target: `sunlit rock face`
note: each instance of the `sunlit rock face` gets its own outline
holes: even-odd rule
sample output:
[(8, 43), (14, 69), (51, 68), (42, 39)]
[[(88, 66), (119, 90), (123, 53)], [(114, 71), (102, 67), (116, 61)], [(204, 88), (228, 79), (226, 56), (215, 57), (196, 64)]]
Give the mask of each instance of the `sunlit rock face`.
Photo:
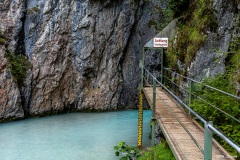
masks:
[[(83, 110), (87, 111), (106, 110), (113, 110), (128, 107), (132, 108), (136, 107), (137, 101), (137, 89), (139, 82), (140, 71), (138, 67), (138, 63), (141, 56), (141, 51), (143, 46), (156, 32), (151, 28), (147, 27), (147, 23), (150, 18), (146, 9), (148, 4), (138, 0), (118, 0), (114, 1), (86, 0), (0, 0), (0, 29), (3, 36), (7, 37), (8, 41), (5, 45), (1, 45), (2, 49), (0, 50), (1, 66), (4, 66), (0, 73), (1, 84), (2, 93), (1, 91), (0, 103), (7, 103), (0, 110), (0, 118), (17, 116), (18, 117), (29, 116), (48, 114), (69, 110)], [(26, 55), (32, 65), (28, 72), (23, 86), (19, 86), (15, 83), (12, 75), (7, 67), (8, 63), (5, 54), (6, 49), (12, 51), (16, 54)], [(130, 88), (134, 90), (129, 92)], [(6, 83), (9, 83), (8, 88)]]

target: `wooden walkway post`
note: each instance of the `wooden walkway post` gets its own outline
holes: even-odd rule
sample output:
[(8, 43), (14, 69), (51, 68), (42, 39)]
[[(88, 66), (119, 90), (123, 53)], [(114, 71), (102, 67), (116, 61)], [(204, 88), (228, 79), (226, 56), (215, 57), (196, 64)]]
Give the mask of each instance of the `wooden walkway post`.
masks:
[(165, 83), (164, 82), (164, 66), (163, 62), (164, 54), (164, 49), (162, 46), (161, 51), (161, 84)]

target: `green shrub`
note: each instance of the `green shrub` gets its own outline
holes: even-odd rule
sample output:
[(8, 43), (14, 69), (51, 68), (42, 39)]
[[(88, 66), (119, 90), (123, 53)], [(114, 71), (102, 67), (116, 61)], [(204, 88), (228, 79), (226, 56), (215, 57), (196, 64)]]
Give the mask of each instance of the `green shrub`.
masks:
[[(240, 115), (240, 101), (214, 90), (208, 88), (203, 86), (200, 90), (196, 91), (194, 94), (212, 104), (214, 107), (211, 106), (199, 99), (195, 98), (195, 99), (190, 106), (192, 107), (194, 111), (195, 111), (201, 115), (208, 121), (213, 121), (214, 126), (218, 128), (220, 130), (226, 135), (232, 139), (235, 143), (240, 144), (240, 127), (239, 123), (232, 119), (230, 117), (216, 109), (215, 107), (217, 107), (221, 110), (225, 112), (238, 119), (239, 119)], [(229, 93), (234, 94), (235, 90), (235, 88), (229, 83), (229, 79), (228, 74), (223, 74), (225, 75), (220, 75), (213, 79), (208, 79), (204, 81), (204, 84), (206, 84), (224, 91)], [(223, 140), (218, 137), (215, 138), (229, 151), (236, 154), (236, 152), (226, 144)]]
[(24, 81), (26, 77), (27, 70), (30, 68), (31, 68), (31, 64), (28, 60), (26, 56), (21, 55), (17, 55), (10, 51), (7, 51), (6, 56), (8, 60), (9, 63), (8, 66), (10, 70), (12, 75), (13, 75), (14, 79), (17, 83), (20, 86), (24, 85)]
[(166, 63), (169, 64), (167, 65), (172, 67), (170, 68), (177, 68), (178, 66), (177, 67), (178, 54), (174, 46), (171, 50), (167, 51), (165, 55), (166, 57)]
[[(228, 68), (230, 72), (229, 81), (231, 84), (231, 85), (235, 86), (237, 82), (239, 85), (240, 83), (240, 49), (238, 49), (233, 56), (230, 61), (230, 66), (229, 64)], [(240, 96), (240, 88), (237, 88), (237, 90), (235, 92), (237, 96)]]
[(166, 142), (162, 142), (156, 146), (154, 147), (149, 148), (140, 152), (136, 147), (126, 145), (126, 143), (124, 142), (120, 142), (119, 141), (118, 146), (114, 146), (115, 151), (115, 155), (118, 156), (122, 155), (123, 156), (119, 159), (122, 160), (175, 160), (175, 158), (172, 153), (169, 147)]
[(124, 142), (120, 142), (119, 141), (118, 146), (114, 146), (115, 154), (116, 156), (120, 156), (121, 153), (122, 157), (121, 156), (120, 160), (137, 160), (140, 155), (140, 154), (139, 150), (135, 147), (133, 146), (129, 146)]
[(166, 142), (162, 142), (156, 146), (151, 148), (148, 150), (143, 152), (141, 156), (138, 160), (175, 160), (175, 158), (172, 153), (169, 147)]

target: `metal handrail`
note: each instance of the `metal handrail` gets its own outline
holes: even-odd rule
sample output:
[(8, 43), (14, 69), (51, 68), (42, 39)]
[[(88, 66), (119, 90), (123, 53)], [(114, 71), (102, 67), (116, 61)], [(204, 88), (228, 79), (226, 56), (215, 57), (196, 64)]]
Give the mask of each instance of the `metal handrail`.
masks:
[[(179, 119), (176, 115), (169, 107), (163, 99), (157, 94), (157, 95), (161, 100), (166, 107), (178, 122), (183, 128), (191, 138), (197, 146), (202, 153), (204, 153), (204, 150), (203, 149), (194, 137), (190, 132)], [(156, 80), (155, 78), (154, 80)]]
[[(192, 95), (201, 100), (206, 104), (212, 107), (221, 112), (230, 117), (237, 122), (240, 123), (240, 120), (236, 118), (230, 114), (215, 106), (204, 99), (194, 94), (187, 90), (188, 89), (183, 88), (183, 90)], [(165, 78), (173, 84), (179, 87), (180, 87), (180, 86), (165, 76)]]
[[(204, 150), (194, 137), (190, 132), (179, 119), (175, 114), (169, 107), (166, 103), (156, 92), (157, 91), (153, 92), (155, 91), (152, 92), (155, 93), (158, 97), (159, 98), (160, 98), (164, 105), (170, 112), (178, 122), (183, 128), (194, 142), (202, 153), (204, 154)], [(147, 84), (150, 85), (151, 85), (145, 77), (146, 76), (143, 76), (144, 82), (145, 80)], [(156, 83), (156, 79), (152, 79), (155, 81)], [(154, 88), (154, 85), (153, 86)], [(153, 110), (154, 112), (154, 109)]]
[[(203, 85), (209, 88), (217, 91), (227, 95), (236, 99), (240, 100), (240, 97), (236, 96), (224, 91), (218, 89), (208, 85)], [(169, 71), (177, 75), (186, 79), (190, 80), (199, 84), (203, 84), (202, 83), (198, 81), (188, 77), (181, 75), (180, 74), (173, 71), (169, 68), (164, 68), (164, 69)]]
[[(173, 93), (165, 86), (160, 82), (157, 80), (155, 76), (151, 73), (143, 66), (143, 68), (157, 83), (163, 88), (172, 96), (189, 111), (201, 121), (202, 123), (207, 124), (207, 128), (208, 128), (221, 138), (237, 151), (239, 154), (240, 152), (240, 147), (235, 143), (227, 137), (220, 131), (212, 125), (208, 123), (205, 119), (193, 110), (178, 97)], [(193, 80), (194, 82), (201, 83), (192, 79), (190, 80)], [(182, 77), (187, 78), (187, 77), (181, 75)], [(224, 91), (221, 92), (224, 93)], [(188, 79), (190, 79), (189, 77)]]
[(240, 147), (232, 141), (218, 130), (218, 129), (211, 125), (208, 125), (209, 128), (220, 137), (232, 147), (239, 153), (240, 153)]
[(156, 79), (156, 82), (167, 91), (170, 93), (168, 94), (170, 94), (178, 101), (186, 108), (195, 116), (201, 121), (204, 123), (208, 123), (207, 122), (204, 118), (199, 115), (194, 111), (186, 104), (179, 98), (173, 93), (165, 86), (158, 81), (154, 76), (155, 75), (151, 74), (145, 67), (144, 68), (149, 74), (150, 75), (152, 76), (152, 78)]

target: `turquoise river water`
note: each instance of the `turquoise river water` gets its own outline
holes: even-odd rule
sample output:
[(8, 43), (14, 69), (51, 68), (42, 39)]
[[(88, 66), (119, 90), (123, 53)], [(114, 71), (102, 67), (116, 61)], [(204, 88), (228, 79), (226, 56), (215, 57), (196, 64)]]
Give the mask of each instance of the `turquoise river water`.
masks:
[[(129, 145), (137, 146), (137, 140), (138, 110), (134, 110), (132, 111), (106, 112), (107, 113), (74, 113), (58, 115), (48, 117), (28, 119), (24, 120), (0, 124), (0, 160), (118, 160), (119, 158), (115, 156), (113, 148), (119, 141), (124, 141)], [(143, 130), (143, 146), (150, 146), (150, 139), (148, 138), (150, 131), (150, 123), (151, 111), (144, 111)]]

